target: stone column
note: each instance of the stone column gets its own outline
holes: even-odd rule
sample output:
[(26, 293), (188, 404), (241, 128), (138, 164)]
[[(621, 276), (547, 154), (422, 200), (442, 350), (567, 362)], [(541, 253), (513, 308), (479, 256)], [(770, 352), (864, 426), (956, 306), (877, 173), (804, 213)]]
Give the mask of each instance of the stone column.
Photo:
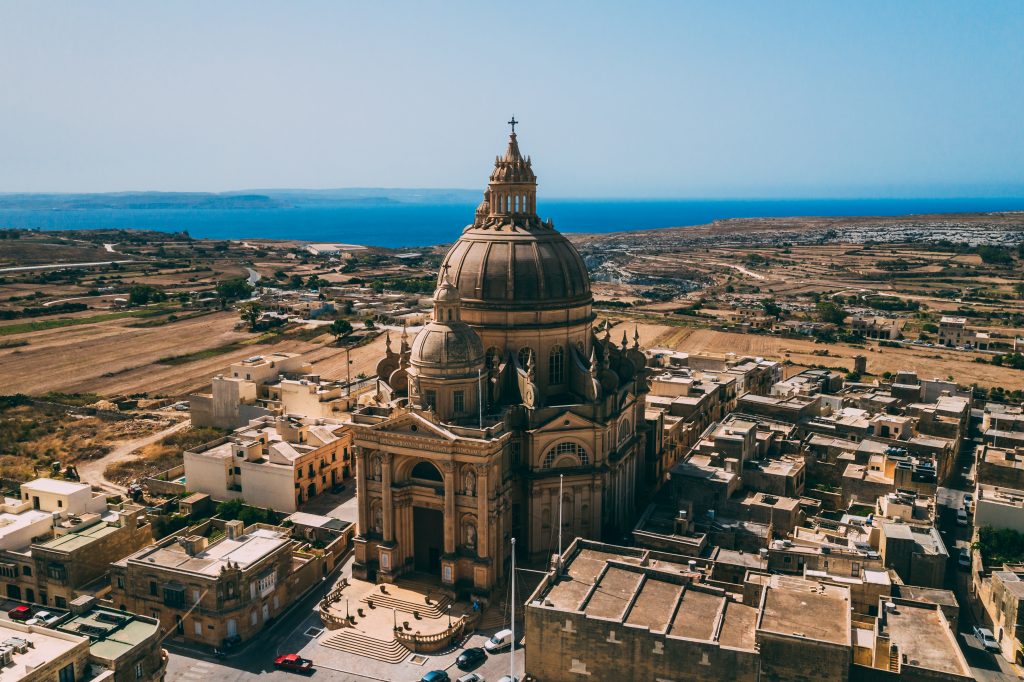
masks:
[(455, 553), (456, 545), (457, 524), (455, 504), (456, 489), (455, 480), (455, 464), (451, 462), (442, 463), (444, 486), (444, 553), (451, 556)]
[(382, 456), (382, 494), (383, 528), (384, 542), (390, 544), (394, 544), (394, 508), (392, 490), (392, 465), (393, 457), (391, 453), (384, 453)]
[(357, 525), (357, 536), (365, 537), (369, 530), (368, 519), (368, 506), (369, 502), (367, 494), (366, 475), (367, 477), (367, 457), (366, 453), (362, 447), (356, 447), (355, 452), (358, 518)]
[(477, 545), (476, 550), (479, 557), (485, 559), (489, 556), (490, 542), (489, 506), (488, 465), (477, 465), (476, 469), (477, 481)]

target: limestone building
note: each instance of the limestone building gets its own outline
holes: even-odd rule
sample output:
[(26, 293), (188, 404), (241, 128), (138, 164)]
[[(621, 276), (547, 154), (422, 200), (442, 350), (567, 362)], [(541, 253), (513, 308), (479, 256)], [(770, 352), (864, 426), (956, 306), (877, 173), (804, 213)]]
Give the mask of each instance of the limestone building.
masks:
[(521, 155), (514, 130), (503, 156), (498, 157), (475, 218), (445, 257), (433, 298), (433, 318), (410, 343), (404, 334), (397, 352), (389, 346), (378, 367), (378, 384), (374, 404), (355, 411), (351, 420), (356, 448), (359, 509), (355, 575), (389, 581), (413, 569), (438, 575), (446, 585), (485, 595), (507, 571), (509, 538), (515, 536), (525, 558), (542, 559), (557, 551), (560, 476), (562, 480), (562, 537), (619, 538), (631, 525), (646, 435), (644, 404), (647, 385), (644, 356), (637, 337), (614, 341), (608, 332), (595, 333), (589, 274), (575, 247), (536, 212), (536, 179), (530, 159)]

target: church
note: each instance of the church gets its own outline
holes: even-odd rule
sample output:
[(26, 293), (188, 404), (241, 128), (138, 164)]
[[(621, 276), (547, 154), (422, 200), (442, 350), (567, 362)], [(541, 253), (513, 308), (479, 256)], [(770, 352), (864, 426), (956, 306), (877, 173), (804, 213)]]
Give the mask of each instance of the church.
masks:
[(353, 574), (359, 578), (387, 582), (411, 572), (432, 574), (452, 591), (484, 597), (507, 576), (512, 536), (516, 538), (517, 560), (544, 562), (574, 537), (618, 540), (631, 529), (645, 444), (646, 363), (637, 335), (617, 341), (596, 328), (588, 270), (576, 248), (536, 212), (537, 179), (530, 158), (521, 155), (513, 121), (506, 151), (498, 157), (474, 219), (445, 256), (434, 295), (432, 319), (410, 341), (404, 332), (396, 350), (390, 340), (377, 369), (377, 390), (371, 403), (353, 412), (352, 423), (357, 464), (358, 519)]

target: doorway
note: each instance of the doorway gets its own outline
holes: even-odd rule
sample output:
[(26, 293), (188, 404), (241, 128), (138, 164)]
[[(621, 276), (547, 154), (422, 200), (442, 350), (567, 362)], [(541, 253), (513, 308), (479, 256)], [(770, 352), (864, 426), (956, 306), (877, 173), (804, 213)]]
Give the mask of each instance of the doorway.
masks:
[(444, 542), (444, 516), (442, 511), (419, 507), (413, 507), (414, 562), (416, 570), (436, 575), (440, 575), (441, 565), (441, 558)]

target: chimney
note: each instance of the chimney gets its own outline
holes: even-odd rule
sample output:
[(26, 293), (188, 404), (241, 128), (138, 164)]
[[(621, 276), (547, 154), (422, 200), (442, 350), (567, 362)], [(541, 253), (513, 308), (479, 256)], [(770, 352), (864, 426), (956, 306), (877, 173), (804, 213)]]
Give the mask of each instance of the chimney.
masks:
[(244, 523), (240, 520), (231, 520), (226, 523), (225, 527), (225, 531), (228, 539), (234, 540), (243, 535), (244, 533)]
[(206, 537), (197, 535), (190, 535), (180, 539), (180, 543), (183, 547), (189, 556), (195, 556), (205, 550), (208, 544), (208, 540)]

